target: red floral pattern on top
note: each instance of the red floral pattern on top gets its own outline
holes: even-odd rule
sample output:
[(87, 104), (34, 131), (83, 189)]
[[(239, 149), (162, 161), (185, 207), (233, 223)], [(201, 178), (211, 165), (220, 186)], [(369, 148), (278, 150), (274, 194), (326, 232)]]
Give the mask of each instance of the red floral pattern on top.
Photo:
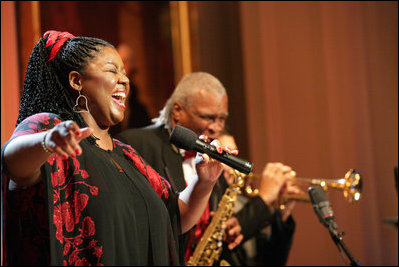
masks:
[[(98, 188), (87, 183), (86, 181), (89, 175), (85, 170), (81, 169), (79, 161), (75, 158), (68, 160), (64, 160), (60, 155), (52, 154), (47, 161), (51, 169), (50, 177), (51, 181), (47, 183), (52, 193), (52, 203), (53, 209), (50, 215), (50, 222), (54, 224), (55, 228), (55, 237), (62, 249), (62, 261), (63, 265), (97, 265), (104, 266), (101, 262), (101, 258), (103, 254), (102, 246), (95, 238), (96, 229), (94, 221), (88, 216), (81, 215), (86, 208), (91, 196), (98, 196)], [(55, 114), (47, 113), (41, 113), (29, 117), (19, 124), (13, 133), (13, 137), (45, 131), (50, 129), (62, 121)], [(75, 189), (78, 184), (80, 189)], [(82, 193), (81, 189), (87, 191)], [(90, 259), (86, 258), (89, 254)]]
[(157, 173), (150, 165), (146, 164), (142, 157), (140, 157), (134, 149), (129, 145), (123, 143), (116, 139), (113, 139), (114, 143), (122, 147), (125, 154), (135, 165), (142, 174), (147, 178), (151, 185), (160, 197), (165, 197), (163, 198), (168, 199), (169, 195), (169, 191), (171, 187), (170, 183), (164, 178)]
[[(92, 198), (98, 196), (99, 188), (88, 183), (89, 173), (81, 167), (78, 158), (71, 158), (64, 160), (61, 156), (54, 154), (48, 158), (45, 168), (48, 173), (48, 177), (34, 186), (25, 190), (19, 199), (18, 206), (19, 211), (30, 212), (35, 214), (37, 218), (27, 223), (38, 224), (44, 230), (40, 237), (48, 240), (49, 236), (55, 238), (55, 248), (51, 246), (56, 252), (56, 259), (51, 263), (67, 265), (102, 265), (103, 251), (103, 246), (96, 238), (96, 223), (91, 216), (87, 216), (86, 209)], [(143, 160), (130, 146), (113, 139), (115, 145), (121, 148), (125, 155), (148, 180), (158, 195), (165, 200), (169, 198), (170, 184)], [(49, 130), (62, 121), (56, 115), (49, 113), (41, 113), (29, 117), (19, 124), (13, 134), (12, 138), (23, 135), (31, 134)], [(21, 242), (34, 244), (25, 247), (29, 249), (23, 253), (31, 258), (45, 256), (46, 260), (50, 259), (48, 248), (44, 246), (36, 246), (32, 240), (38, 237), (34, 234), (25, 238)], [(46, 203), (45, 186), (48, 190), (49, 202)], [(37, 205), (32, 200), (39, 198), (43, 200)], [(51, 226), (49, 231), (48, 216)], [(43, 265), (48, 265), (52, 262), (47, 262)], [(44, 262), (39, 260), (31, 262)], [(46, 216), (47, 210), (49, 214)]]
[(19, 124), (16, 129), (15, 129), (11, 138), (14, 138), (18, 136), (40, 132), (48, 130), (52, 128), (56, 125), (62, 121), (57, 117), (53, 117), (55, 116), (50, 117), (51, 113), (41, 113), (29, 117)]

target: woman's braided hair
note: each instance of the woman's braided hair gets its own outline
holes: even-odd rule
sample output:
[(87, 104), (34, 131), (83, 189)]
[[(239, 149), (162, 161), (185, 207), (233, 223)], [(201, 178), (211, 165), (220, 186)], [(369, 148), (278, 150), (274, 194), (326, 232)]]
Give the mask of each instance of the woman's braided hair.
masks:
[[(94, 58), (104, 47), (115, 47), (111, 44), (101, 39), (89, 37), (78, 37), (66, 38), (57, 45), (57, 42), (63, 38), (58, 37), (53, 45), (49, 45), (50, 38), (55, 38), (46, 32), (44, 36), (38, 42), (35, 46), (29, 58), (26, 74), (23, 93), (21, 100), (17, 125), (26, 118), (37, 113), (48, 112), (58, 114), (64, 120), (74, 120), (81, 127), (87, 126), (82, 117), (77, 113), (72, 111), (75, 101), (71, 92), (68, 75), (71, 71), (84, 72), (90, 60)], [(60, 32), (51, 31), (55, 34)], [(54, 47), (57, 47), (55, 52)]]

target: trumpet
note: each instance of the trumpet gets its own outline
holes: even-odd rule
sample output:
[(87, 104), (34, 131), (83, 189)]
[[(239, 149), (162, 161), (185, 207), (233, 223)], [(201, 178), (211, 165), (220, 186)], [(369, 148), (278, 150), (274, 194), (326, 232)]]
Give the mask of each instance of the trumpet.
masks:
[[(330, 188), (340, 190), (342, 190), (343, 194), (345, 198), (349, 203), (353, 203), (359, 200), (361, 196), (362, 182), (360, 174), (356, 169), (350, 169), (343, 178), (335, 179), (325, 179), (305, 178), (295, 177), (295, 173), (293, 170), (290, 175), (290, 179), (301, 184), (315, 185), (320, 186), (326, 191)], [(262, 175), (250, 173), (246, 176), (245, 183), (244, 192), (247, 196), (251, 197), (255, 196), (259, 194), (259, 189), (254, 185), (259, 183), (261, 176)], [(304, 202), (310, 202), (310, 199), (308, 195), (304, 193), (305, 194), (298, 194), (283, 195), (272, 205), (279, 207), (283, 209), (286, 202), (290, 200), (294, 200)]]

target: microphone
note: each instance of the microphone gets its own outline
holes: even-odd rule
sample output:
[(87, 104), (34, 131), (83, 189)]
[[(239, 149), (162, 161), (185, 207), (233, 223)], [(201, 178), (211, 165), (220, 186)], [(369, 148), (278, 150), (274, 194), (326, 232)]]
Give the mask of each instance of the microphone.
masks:
[(252, 171), (253, 163), (237, 157), (226, 152), (218, 153), (215, 146), (209, 144), (199, 139), (195, 133), (189, 129), (178, 125), (176, 125), (173, 130), (170, 137), (170, 142), (180, 148), (187, 150), (193, 150), (197, 152), (204, 153), (215, 159), (220, 161), (225, 164), (243, 173), (248, 174)]
[(321, 223), (328, 228), (331, 227), (335, 231), (338, 227), (335, 221), (334, 220), (334, 213), (328, 200), (324, 190), (320, 187), (309, 187), (308, 189), (308, 193), (310, 197), (310, 199), (313, 205), (314, 210), (318, 217)]

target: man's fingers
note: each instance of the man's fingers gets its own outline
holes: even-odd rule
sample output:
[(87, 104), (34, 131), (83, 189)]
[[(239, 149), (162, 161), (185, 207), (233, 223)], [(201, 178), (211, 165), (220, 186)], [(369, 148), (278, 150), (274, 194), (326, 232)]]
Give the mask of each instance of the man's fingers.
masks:
[(236, 225), (232, 227), (230, 227), (232, 228), (228, 230), (229, 235), (233, 236), (240, 233), (241, 231), (241, 226), (238, 224)]
[(295, 205), (295, 201), (288, 201), (285, 205), (285, 206), (284, 210), (280, 211), (281, 213), (281, 218), (283, 222), (287, 222), (286, 221), (289, 217), (290, 216)]
[(295, 201), (288, 201), (285, 205), (285, 209), (290, 212), (292, 211), (296, 203)]
[(242, 234), (238, 235), (236, 239), (234, 240), (235, 241), (228, 244), (228, 248), (231, 250), (233, 249), (242, 242), (243, 238), (243, 235)]

